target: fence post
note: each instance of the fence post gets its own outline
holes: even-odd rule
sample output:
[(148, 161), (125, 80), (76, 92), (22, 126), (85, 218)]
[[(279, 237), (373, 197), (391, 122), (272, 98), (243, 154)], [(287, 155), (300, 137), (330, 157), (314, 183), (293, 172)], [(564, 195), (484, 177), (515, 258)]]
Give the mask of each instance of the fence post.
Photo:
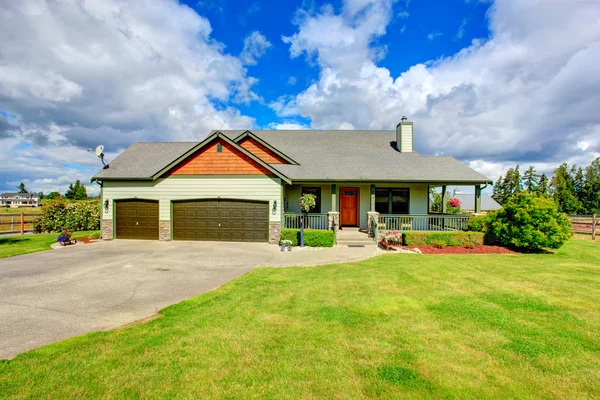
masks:
[(593, 214), (592, 229), (592, 240), (595, 240), (596, 233), (597, 221), (597, 214)]
[(11, 217), (11, 233), (14, 233), (14, 221), (15, 223), (14, 213)]
[(21, 231), (21, 235), (24, 235), (24, 213), (19, 214), (21, 215), (20, 226)]

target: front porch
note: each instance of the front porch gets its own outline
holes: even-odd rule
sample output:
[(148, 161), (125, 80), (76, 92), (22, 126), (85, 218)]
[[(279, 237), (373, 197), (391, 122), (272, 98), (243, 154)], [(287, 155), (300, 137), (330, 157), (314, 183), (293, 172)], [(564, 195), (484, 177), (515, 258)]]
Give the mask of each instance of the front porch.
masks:
[[(465, 229), (472, 214), (448, 214), (444, 201), (441, 212), (431, 212), (429, 192), (431, 187), (442, 187), (442, 199), (446, 192), (446, 185), (423, 183), (394, 183), (368, 184), (351, 182), (339, 184), (316, 182), (308, 182), (304, 184), (296, 184), (285, 187), (284, 200), (283, 228), (298, 229), (303, 221), (305, 229), (334, 230), (349, 228), (356, 229), (371, 234), (374, 226), (379, 230), (414, 231), (459, 231)], [(317, 195), (317, 204), (311, 212), (302, 215), (297, 199), (304, 193), (311, 193)], [(475, 185), (475, 213), (480, 212), (480, 201), (481, 189), (480, 185)], [(462, 182), (455, 185), (466, 186)]]

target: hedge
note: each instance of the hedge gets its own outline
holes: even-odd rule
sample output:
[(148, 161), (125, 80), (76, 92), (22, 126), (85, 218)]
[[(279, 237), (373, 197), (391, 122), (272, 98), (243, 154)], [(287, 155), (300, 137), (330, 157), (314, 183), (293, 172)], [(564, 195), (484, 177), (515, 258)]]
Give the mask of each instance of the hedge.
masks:
[(34, 220), (34, 231), (38, 233), (60, 231), (64, 229), (71, 231), (92, 230), (96, 230), (100, 229), (100, 200), (79, 201), (68, 203), (59, 200), (50, 202), (44, 205), (42, 210), (42, 214)]
[(480, 232), (466, 232), (458, 231), (456, 232), (403, 232), (403, 245), (408, 246), (428, 245), (441, 246), (465, 246), (484, 245), (484, 233)]
[[(333, 247), (335, 243), (335, 235), (333, 231), (329, 230), (320, 230), (304, 229), (304, 240), (305, 246), (314, 247)], [(300, 238), (300, 229), (281, 229), (280, 243), (285, 240), (291, 241), (293, 246), (298, 246)]]

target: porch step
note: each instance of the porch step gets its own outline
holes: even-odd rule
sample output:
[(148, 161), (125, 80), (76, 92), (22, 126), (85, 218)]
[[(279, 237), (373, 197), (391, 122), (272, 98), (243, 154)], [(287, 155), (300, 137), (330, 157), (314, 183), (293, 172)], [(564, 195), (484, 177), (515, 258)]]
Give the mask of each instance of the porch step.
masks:
[(342, 241), (338, 240), (336, 244), (339, 246), (375, 246), (375, 242), (371, 240), (367, 241)]
[(372, 238), (369, 237), (366, 232), (355, 229), (351, 229), (347, 228), (337, 232), (337, 245), (346, 246), (374, 246), (375, 244)]

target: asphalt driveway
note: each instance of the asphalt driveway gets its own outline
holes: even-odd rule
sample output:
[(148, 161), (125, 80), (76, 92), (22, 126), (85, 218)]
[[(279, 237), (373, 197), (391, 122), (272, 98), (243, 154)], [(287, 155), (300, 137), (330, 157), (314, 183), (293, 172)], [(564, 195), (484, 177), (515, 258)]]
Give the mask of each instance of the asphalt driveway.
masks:
[(171, 242), (141, 241), (112, 241), (72, 247), (0, 260), (0, 359), (11, 358), (24, 351), (67, 338), (93, 331), (111, 329), (149, 316), (163, 308), (215, 288), (273, 259), (278, 251), (278, 246), (259, 243)]

